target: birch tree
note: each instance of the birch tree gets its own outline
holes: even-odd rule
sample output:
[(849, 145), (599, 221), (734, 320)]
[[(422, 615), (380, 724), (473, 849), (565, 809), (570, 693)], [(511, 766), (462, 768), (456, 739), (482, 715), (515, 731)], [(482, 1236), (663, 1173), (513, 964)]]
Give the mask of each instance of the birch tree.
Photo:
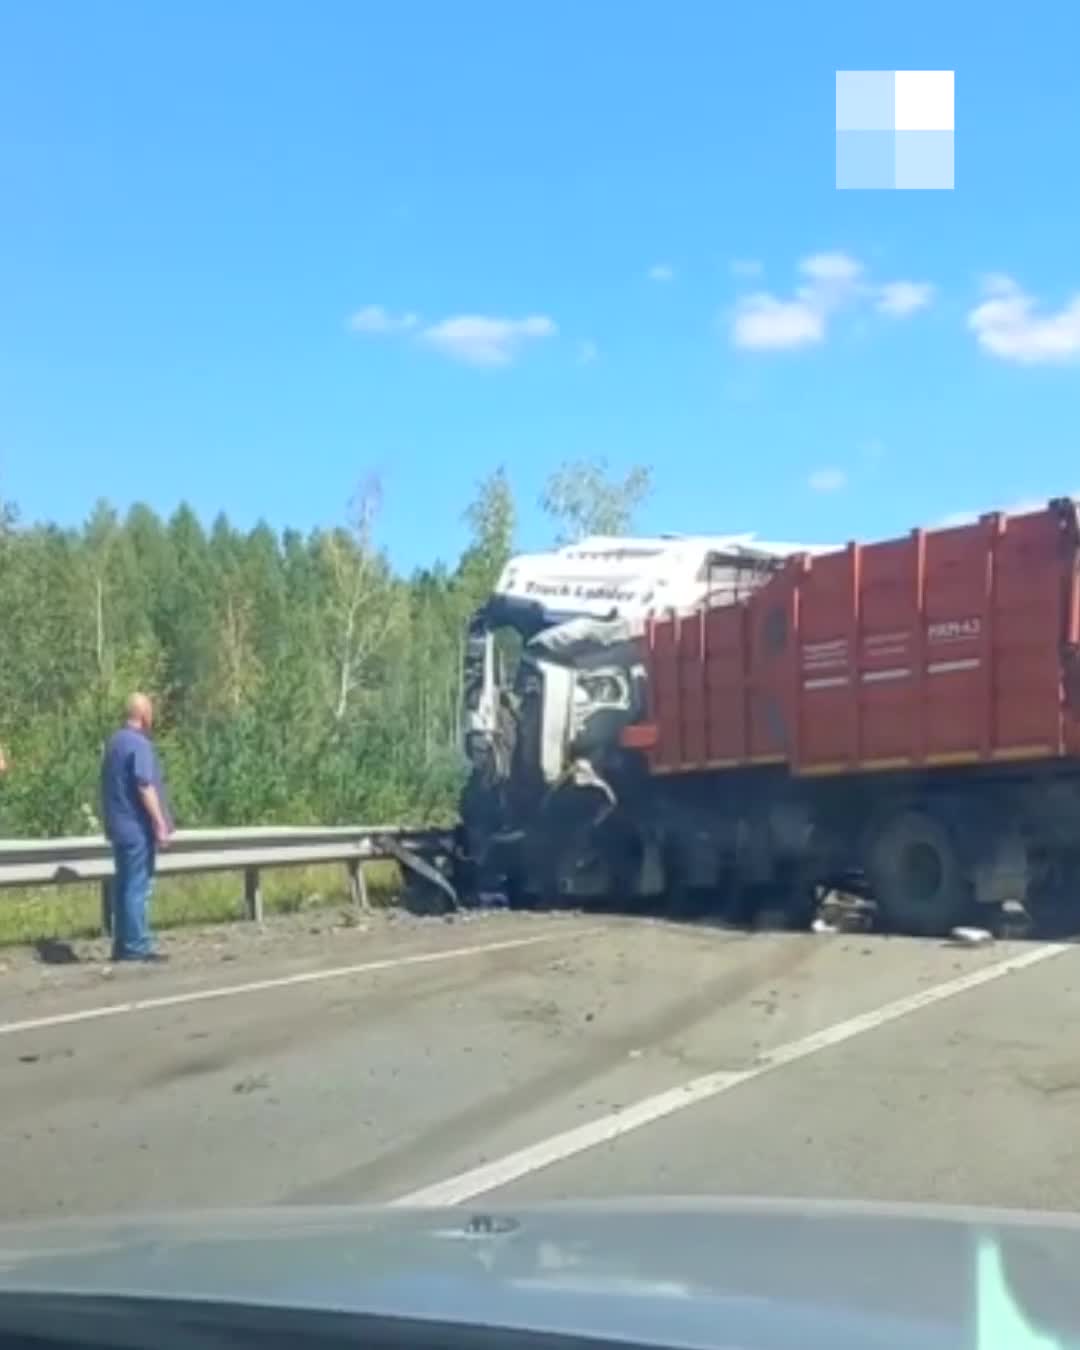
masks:
[(620, 477), (612, 474), (605, 459), (567, 461), (550, 475), (540, 497), (540, 507), (556, 524), (558, 544), (573, 543), (591, 535), (621, 535), (630, 532), (637, 511), (652, 493), (652, 469), (646, 466), (634, 465)]
[(333, 723), (341, 725), (356, 704), (359, 696), (368, 691), (368, 679), (374, 662), (403, 617), (402, 610), (386, 560), (377, 552), (374, 542), (374, 529), (382, 499), (381, 482), (376, 474), (366, 477), (351, 501), (347, 526), (326, 533), (321, 539), (321, 552), (328, 584), (323, 612), (332, 672), (331, 694)]

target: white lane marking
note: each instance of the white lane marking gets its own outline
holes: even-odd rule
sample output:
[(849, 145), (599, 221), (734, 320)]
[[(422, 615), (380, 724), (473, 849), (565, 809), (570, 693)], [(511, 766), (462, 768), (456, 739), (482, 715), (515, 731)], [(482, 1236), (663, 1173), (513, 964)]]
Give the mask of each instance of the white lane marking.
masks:
[(235, 985), (133, 1000), (64, 1013), (0, 1024), (0, 1036), (107, 1018), (123, 1014), (155, 1010), (193, 1003), (215, 1000), (397, 968), (435, 963), (453, 959), (521, 948), (564, 939), (586, 937), (603, 931), (600, 926), (557, 933), (552, 932), (525, 938), (503, 940), (427, 953), (421, 953), (366, 962), (347, 966), (268, 978)]
[(562, 1133), (455, 1176), (411, 1192), (388, 1202), (393, 1206), (443, 1207), (457, 1205), (684, 1109), (710, 1099), (750, 1081), (943, 1000), (1041, 962), (1071, 949), (1068, 944), (1047, 944), (894, 1001), (770, 1050), (760, 1063), (746, 1070), (713, 1072)]

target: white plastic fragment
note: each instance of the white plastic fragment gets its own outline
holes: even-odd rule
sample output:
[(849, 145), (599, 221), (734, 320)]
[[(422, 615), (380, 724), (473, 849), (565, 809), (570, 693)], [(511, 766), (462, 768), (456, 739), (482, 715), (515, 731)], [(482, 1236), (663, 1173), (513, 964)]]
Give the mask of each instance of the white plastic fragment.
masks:
[(951, 937), (958, 942), (968, 945), (977, 946), (988, 945), (994, 941), (994, 935), (988, 930), (975, 927), (960, 926), (951, 929)]

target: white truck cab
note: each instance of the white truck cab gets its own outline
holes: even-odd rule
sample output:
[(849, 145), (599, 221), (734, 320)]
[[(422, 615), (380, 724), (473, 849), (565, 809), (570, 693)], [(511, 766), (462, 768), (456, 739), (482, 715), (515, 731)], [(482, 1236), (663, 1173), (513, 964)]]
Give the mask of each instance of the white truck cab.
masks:
[(500, 709), (509, 691), (499, 665), (496, 635), (502, 627), (515, 631), (532, 659), (544, 671), (546, 688), (542, 762), (543, 778), (552, 783), (564, 769), (566, 746), (596, 702), (630, 708), (633, 670), (625, 664), (650, 614), (693, 611), (706, 603), (729, 603), (766, 576), (781, 559), (806, 547), (760, 541), (752, 533), (722, 536), (592, 537), (550, 552), (518, 555), (507, 563), (487, 604), (476, 614), (470, 629), (472, 665), (466, 683), (465, 735), (467, 751), (472, 737), (497, 735)]

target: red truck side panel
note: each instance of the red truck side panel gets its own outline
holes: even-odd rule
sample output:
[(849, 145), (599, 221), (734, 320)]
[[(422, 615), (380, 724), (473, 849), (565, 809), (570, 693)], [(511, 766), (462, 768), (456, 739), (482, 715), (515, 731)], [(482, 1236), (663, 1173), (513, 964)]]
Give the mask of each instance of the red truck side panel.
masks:
[(650, 623), (646, 636), (646, 662), (652, 718), (657, 727), (658, 733), (656, 744), (651, 756), (652, 767), (655, 772), (670, 771), (681, 767), (683, 763), (680, 707), (678, 697), (677, 651), (679, 619), (674, 616), (666, 621)]
[(705, 668), (706, 710), (706, 751), (708, 764), (718, 767), (739, 763), (749, 756), (749, 694), (746, 674), (748, 661), (746, 650), (746, 608), (742, 605), (727, 606), (704, 611), (706, 649)]
[[(1080, 721), (1069, 703), (1065, 652), (1080, 640), (1080, 600), (1075, 533), (1064, 527), (1061, 512), (1051, 509), (1017, 517), (989, 516), (972, 525), (911, 535), (809, 559), (798, 557), (744, 602), (652, 622), (645, 642), (653, 720), (658, 734), (651, 765), (658, 773), (786, 760), (796, 774), (823, 774), (1080, 753)], [(1080, 671), (1074, 682), (1080, 706)]]

